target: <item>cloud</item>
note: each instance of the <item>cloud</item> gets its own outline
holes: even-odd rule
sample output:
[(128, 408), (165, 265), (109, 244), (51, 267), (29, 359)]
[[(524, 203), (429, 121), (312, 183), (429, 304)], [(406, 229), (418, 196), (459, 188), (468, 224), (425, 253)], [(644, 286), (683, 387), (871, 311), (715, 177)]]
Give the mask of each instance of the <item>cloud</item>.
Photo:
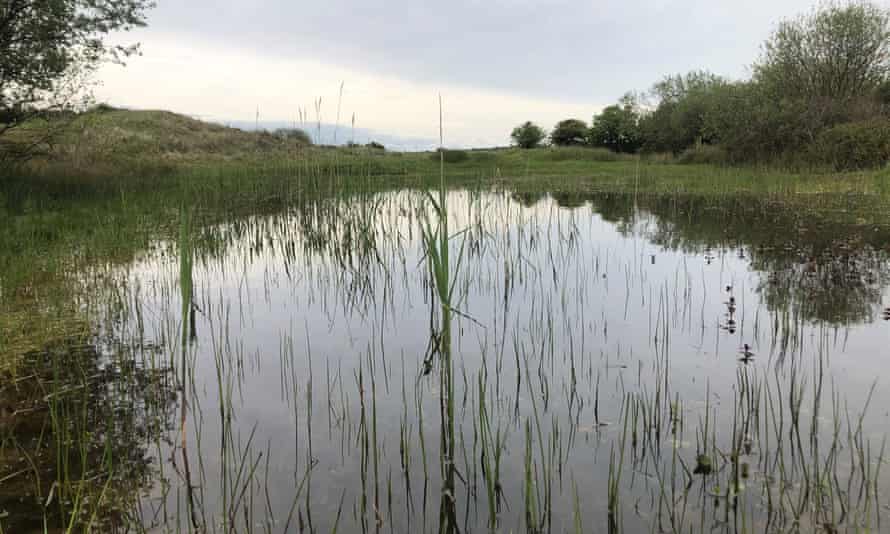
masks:
[(150, 46), (145, 45), (143, 56), (131, 60), (125, 68), (108, 64), (99, 73), (103, 82), (97, 91), (97, 98), (114, 104), (138, 108), (161, 108), (213, 121), (254, 121), (258, 110), (261, 120), (297, 121), (301, 112), (312, 122), (317, 120), (314, 102), (321, 97), (320, 120), (327, 123), (336, 122), (340, 83), (344, 84), (339, 123), (348, 124), (355, 113), (357, 126), (406, 137), (437, 139), (439, 125), (438, 94), (443, 96), (445, 138), (448, 146), (489, 146), (506, 144), (511, 127), (522, 120), (533, 120), (548, 126), (569, 115), (588, 119), (598, 107), (595, 103), (556, 99), (536, 98), (456, 85), (436, 85), (373, 74), (314, 61), (257, 56), (237, 48), (197, 44), (183, 47), (176, 38), (156, 36)]
[[(600, 1), (459, 0), (434, 2), (416, 0), (296, 2), (292, 0), (162, 0), (150, 16), (149, 27), (130, 37), (142, 41), (146, 57), (133, 61), (127, 71), (104, 69), (108, 96), (133, 99), (132, 105), (166, 107), (195, 106), (202, 113), (231, 119), (246, 118), (257, 105), (286, 121), (298, 106), (309, 106), (315, 96), (322, 96), (328, 116), (335, 105), (339, 82), (346, 81), (347, 107), (376, 129), (404, 128), (412, 135), (426, 137), (437, 127), (436, 93), (445, 93), (452, 131), (462, 141), (505, 141), (510, 125), (532, 118), (550, 127), (559, 114), (586, 118), (628, 90), (644, 90), (664, 75), (703, 67), (731, 77), (742, 77), (777, 20), (808, 10), (811, 0), (729, 2), (712, 0)], [(164, 87), (138, 91), (148, 79), (162, 79)]]

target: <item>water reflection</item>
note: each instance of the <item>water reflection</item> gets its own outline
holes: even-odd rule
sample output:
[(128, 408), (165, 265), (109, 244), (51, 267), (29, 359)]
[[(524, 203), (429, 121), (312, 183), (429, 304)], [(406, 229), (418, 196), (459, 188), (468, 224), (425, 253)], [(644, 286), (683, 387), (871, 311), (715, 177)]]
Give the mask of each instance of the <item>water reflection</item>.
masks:
[[(823, 202), (816, 211), (765, 198), (453, 191), (441, 203), (449, 217), (444, 231), (433, 230), (442, 217), (422, 192), (399, 191), (313, 199), (273, 214), (233, 219), (223, 224), (192, 224), (201, 214), (184, 211), (177, 241), (159, 243), (116, 274), (128, 312), (109, 326), (122, 346), (157, 346), (159, 369), (174, 367), (177, 406), (152, 412), (164, 423), (134, 434), (157, 443), (151, 453), (153, 486), (130, 512), (144, 528), (165, 531), (324, 531), (354, 532), (519, 531), (542, 532), (811, 529), (826, 525), (855, 529), (875, 523), (885, 505), (878, 490), (888, 488), (879, 435), (889, 417), (863, 408), (889, 400), (885, 392), (872, 386), (886, 339), (886, 323), (878, 320), (888, 292), (887, 229), (833, 218)], [(131, 443), (134, 459), (146, 451)]]
[(43, 532), (66, 524), (71, 531), (107, 531), (123, 527), (131, 521), (128, 512), (143, 492), (157, 481), (158, 465), (152, 462), (150, 449), (157, 450), (170, 428), (172, 409), (177, 397), (164, 366), (136, 364), (138, 360), (128, 348), (124, 354), (110, 352), (121, 346), (106, 340), (77, 337), (57, 342), (43, 350), (24, 354), (13, 370), (3, 370), (0, 388), (0, 509), (5, 514), (0, 523), (5, 532)]
[(870, 322), (876, 318), (890, 275), (887, 259), (890, 248), (890, 227), (862, 223), (832, 220), (826, 216), (825, 211), (846, 210), (842, 207), (814, 209), (806, 204), (792, 204), (768, 197), (739, 195), (725, 196), (672, 195), (668, 196), (598, 194), (594, 195), (575, 195), (567, 204), (560, 195), (554, 197), (561, 206), (577, 207), (584, 198), (604, 220), (612, 222), (625, 235), (637, 234), (662, 247), (697, 254), (712, 255), (717, 251), (730, 252), (748, 261), (751, 269), (763, 274), (757, 288), (771, 310), (792, 312), (807, 321), (842, 325)]

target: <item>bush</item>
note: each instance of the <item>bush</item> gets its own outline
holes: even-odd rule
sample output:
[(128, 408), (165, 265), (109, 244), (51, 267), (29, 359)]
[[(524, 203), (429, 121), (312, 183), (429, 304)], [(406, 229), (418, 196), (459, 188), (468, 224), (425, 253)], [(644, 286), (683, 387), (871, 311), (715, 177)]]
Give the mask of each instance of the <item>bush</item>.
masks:
[(631, 94), (624, 96), (618, 105), (609, 106), (603, 109), (601, 113), (595, 116), (589, 133), (589, 141), (592, 146), (606, 148), (616, 152), (625, 153), (635, 153), (643, 145), (640, 127), (640, 116), (639, 105), (636, 98)]
[(381, 150), (385, 150), (385, 146), (384, 145), (380, 143), (375, 141), (371, 141), (365, 146), (370, 149)]
[(530, 149), (539, 146), (546, 136), (545, 131), (532, 122), (528, 121), (514, 129), (511, 134), (511, 137), (516, 146), (525, 149)]
[(577, 146), (586, 144), (589, 130), (587, 125), (584, 121), (576, 119), (567, 119), (557, 123), (550, 135), (551, 141), (553, 145), (562, 146)]
[(313, 144), (310, 135), (303, 130), (298, 128), (280, 128), (275, 131), (275, 135), (286, 141), (294, 142), (300, 145), (304, 145), (308, 146)]
[(677, 158), (677, 162), (683, 164), (713, 164), (718, 165), (728, 163), (728, 157), (726, 151), (720, 146), (702, 144), (697, 146), (691, 147), (681, 152)]
[(438, 162), (440, 159), (440, 154), (443, 154), (444, 163), (461, 163), (469, 160), (469, 154), (466, 150), (444, 149), (439, 148), (436, 152), (432, 154), (431, 159)]
[(873, 119), (842, 124), (828, 129), (820, 134), (810, 150), (810, 154), (813, 159), (832, 166), (838, 171), (870, 169), (885, 166), (890, 159), (890, 120), (884, 119)]

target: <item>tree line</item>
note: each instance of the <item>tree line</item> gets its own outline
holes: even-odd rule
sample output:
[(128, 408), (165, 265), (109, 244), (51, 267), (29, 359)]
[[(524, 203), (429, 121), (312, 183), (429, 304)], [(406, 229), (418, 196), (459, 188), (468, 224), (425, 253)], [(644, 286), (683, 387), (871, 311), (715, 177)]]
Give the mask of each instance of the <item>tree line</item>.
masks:
[(890, 158), (890, 10), (868, 2), (824, 4), (808, 14), (782, 21), (764, 44), (748, 80), (731, 80), (704, 70), (664, 77), (645, 94), (629, 93), (594, 116), (590, 125), (579, 119), (561, 120), (548, 135), (539, 127), (529, 122), (515, 128), (511, 136), (517, 147), (536, 147), (548, 139), (553, 146), (583, 145), (607, 148), (620, 153), (670, 153), (687, 161), (742, 163), (775, 163), (793, 166), (826, 165), (842, 170), (870, 168), (886, 164)]

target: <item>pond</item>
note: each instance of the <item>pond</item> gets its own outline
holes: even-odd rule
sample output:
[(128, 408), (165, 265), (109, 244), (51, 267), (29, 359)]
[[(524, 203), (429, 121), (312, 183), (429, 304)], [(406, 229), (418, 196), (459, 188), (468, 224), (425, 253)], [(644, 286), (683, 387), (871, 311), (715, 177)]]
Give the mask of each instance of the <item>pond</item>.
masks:
[[(401, 190), (316, 199), (278, 211), (210, 225), (189, 224), (201, 214), (185, 212), (178, 239), (156, 240), (131, 261), (102, 272), (102, 283), (79, 305), (97, 311), (91, 364), (103, 378), (81, 408), (111, 414), (91, 447), (118, 476), (141, 481), (111, 524), (120, 529), (213, 532), (518, 532), (881, 529), (888, 504), (884, 448), (889, 396), (884, 374), (890, 353), (890, 228), (843, 216), (857, 198), (812, 198), (813, 212), (777, 197), (547, 193), (534, 195), (488, 190), (452, 190), (438, 201), (419, 191)], [(6, 500), (7, 522), (15, 526), (16, 507)]]

